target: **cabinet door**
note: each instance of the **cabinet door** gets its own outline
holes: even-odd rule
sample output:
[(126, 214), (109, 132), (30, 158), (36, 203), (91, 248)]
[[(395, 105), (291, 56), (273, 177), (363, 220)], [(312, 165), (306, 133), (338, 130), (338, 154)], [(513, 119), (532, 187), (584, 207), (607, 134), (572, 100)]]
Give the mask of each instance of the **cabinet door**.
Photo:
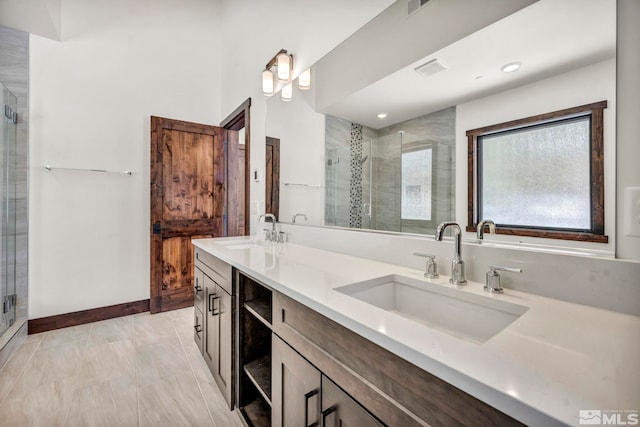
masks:
[(204, 306), (205, 292), (204, 275), (203, 271), (196, 267), (194, 269), (194, 306), (202, 312), (206, 311), (205, 310)]
[(277, 427), (294, 427), (319, 425), (319, 417), (321, 374), (317, 369), (273, 333), (272, 338), (272, 426)]
[(232, 382), (232, 324), (233, 314), (232, 297), (219, 285), (206, 275), (204, 275), (206, 306), (207, 310), (206, 314), (205, 339), (203, 347), (203, 356), (217, 384), (231, 409), (232, 407), (232, 393), (233, 389)]
[(204, 317), (201, 311), (196, 307), (194, 310), (194, 339), (201, 353), (202, 353), (203, 349), (204, 337), (204, 327), (205, 329), (204, 321)]
[(383, 425), (359, 404), (337, 386), (323, 374), (322, 379), (322, 411), (321, 415), (322, 427), (379, 427)]
[(214, 314), (214, 307), (217, 306), (216, 299), (219, 298), (216, 292), (216, 283), (206, 275), (204, 275), (205, 293), (205, 305), (206, 309), (205, 318), (205, 340), (203, 346), (203, 356), (211, 372), (215, 375), (219, 361), (219, 336), (220, 326), (219, 317)]
[(219, 330), (217, 334), (219, 342), (218, 349), (218, 364), (212, 372), (217, 383), (230, 408), (232, 408), (232, 393), (233, 389), (232, 364), (232, 332), (233, 306), (232, 297), (221, 287), (217, 285), (216, 290), (217, 299), (213, 300), (213, 316), (217, 317)]

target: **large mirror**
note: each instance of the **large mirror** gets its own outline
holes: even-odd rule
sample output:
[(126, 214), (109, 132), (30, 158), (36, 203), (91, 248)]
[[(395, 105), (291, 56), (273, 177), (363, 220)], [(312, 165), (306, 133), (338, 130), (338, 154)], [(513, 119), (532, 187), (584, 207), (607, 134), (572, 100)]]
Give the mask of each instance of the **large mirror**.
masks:
[[(443, 14), (461, 13), (447, 0), (432, 0), (409, 15), (406, 0), (398, 1), (312, 67), (313, 84), (311, 91), (294, 90), (293, 101), (283, 102), (277, 93), (267, 101), (266, 135), (278, 146), (279, 152), (279, 221), (411, 233), (432, 234), (439, 222), (454, 219), (466, 226), (467, 192), (467, 145), (466, 130), (606, 99), (610, 103), (605, 115), (606, 209), (615, 209), (615, 97), (616, 3), (609, 0), (556, 1), (552, 0), (502, 2), (503, 11), (468, 10), (483, 2), (471, 2), (463, 6), (475, 25), (461, 24), (466, 32), (437, 25)], [(506, 72), (501, 69), (512, 62), (521, 66), (516, 71)], [(614, 233), (614, 215), (610, 215), (606, 227)]]

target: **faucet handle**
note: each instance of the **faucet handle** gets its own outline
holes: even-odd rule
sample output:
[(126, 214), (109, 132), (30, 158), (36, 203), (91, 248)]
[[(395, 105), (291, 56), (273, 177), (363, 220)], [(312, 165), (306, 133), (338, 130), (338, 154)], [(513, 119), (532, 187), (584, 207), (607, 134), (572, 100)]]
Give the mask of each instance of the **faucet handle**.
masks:
[(522, 273), (523, 269), (519, 268), (506, 267), (494, 265), (489, 265), (489, 271), (486, 275), (486, 284), (484, 287), (484, 291), (491, 293), (505, 293), (500, 283), (500, 274), (496, 271), (503, 271), (517, 273)]
[(264, 230), (263, 228), (264, 236), (265, 240), (267, 241), (271, 241), (272, 239), (272, 235), (271, 230), (265, 228)]
[(427, 258), (426, 263), (426, 271), (424, 274), (425, 277), (431, 279), (439, 277), (437, 266), (437, 262), (435, 260), (435, 255), (428, 254), (420, 252), (414, 252), (413, 255)]

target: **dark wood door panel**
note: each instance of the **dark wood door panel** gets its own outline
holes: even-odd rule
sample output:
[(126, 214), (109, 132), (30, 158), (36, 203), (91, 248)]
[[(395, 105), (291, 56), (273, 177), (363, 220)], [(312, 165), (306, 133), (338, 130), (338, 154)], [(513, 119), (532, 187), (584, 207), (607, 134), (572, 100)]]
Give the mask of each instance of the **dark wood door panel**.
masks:
[(162, 220), (190, 220), (204, 218), (210, 218), (215, 216), (215, 200), (213, 195), (216, 184), (224, 184), (214, 182), (213, 168), (214, 160), (215, 135), (197, 134), (165, 129), (163, 135), (163, 184), (164, 188)]
[[(193, 305), (193, 250), (191, 239), (195, 237), (221, 237), (227, 235), (227, 222), (226, 213), (229, 194), (235, 194), (237, 182), (236, 173), (227, 171), (228, 145), (229, 131), (218, 127), (156, 117), (151, 117), (151, 297), (150, 308), (152, 313)], [(230, 175), (233, 179), (231, 184), (226, 180)], [(235, 146), (237, 151), (237, 135), (235, 135)], [(229, 209), (235, 213), (237, 208)], [(237, 152), (234, 159), (237, 164)]]

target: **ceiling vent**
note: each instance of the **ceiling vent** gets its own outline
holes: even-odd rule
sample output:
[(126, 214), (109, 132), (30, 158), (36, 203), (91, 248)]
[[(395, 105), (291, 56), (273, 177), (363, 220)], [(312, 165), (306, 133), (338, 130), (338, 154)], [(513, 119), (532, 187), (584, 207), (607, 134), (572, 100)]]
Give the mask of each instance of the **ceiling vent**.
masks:
[(432, 0), (408, 0), (408, 14), (411, 14), (418, 10), (430, 2)]
[(435, 58), (415, 68), (415, 71), (427, 77), (431, 76), (449, 68), (442, 63), (436, 58)]

